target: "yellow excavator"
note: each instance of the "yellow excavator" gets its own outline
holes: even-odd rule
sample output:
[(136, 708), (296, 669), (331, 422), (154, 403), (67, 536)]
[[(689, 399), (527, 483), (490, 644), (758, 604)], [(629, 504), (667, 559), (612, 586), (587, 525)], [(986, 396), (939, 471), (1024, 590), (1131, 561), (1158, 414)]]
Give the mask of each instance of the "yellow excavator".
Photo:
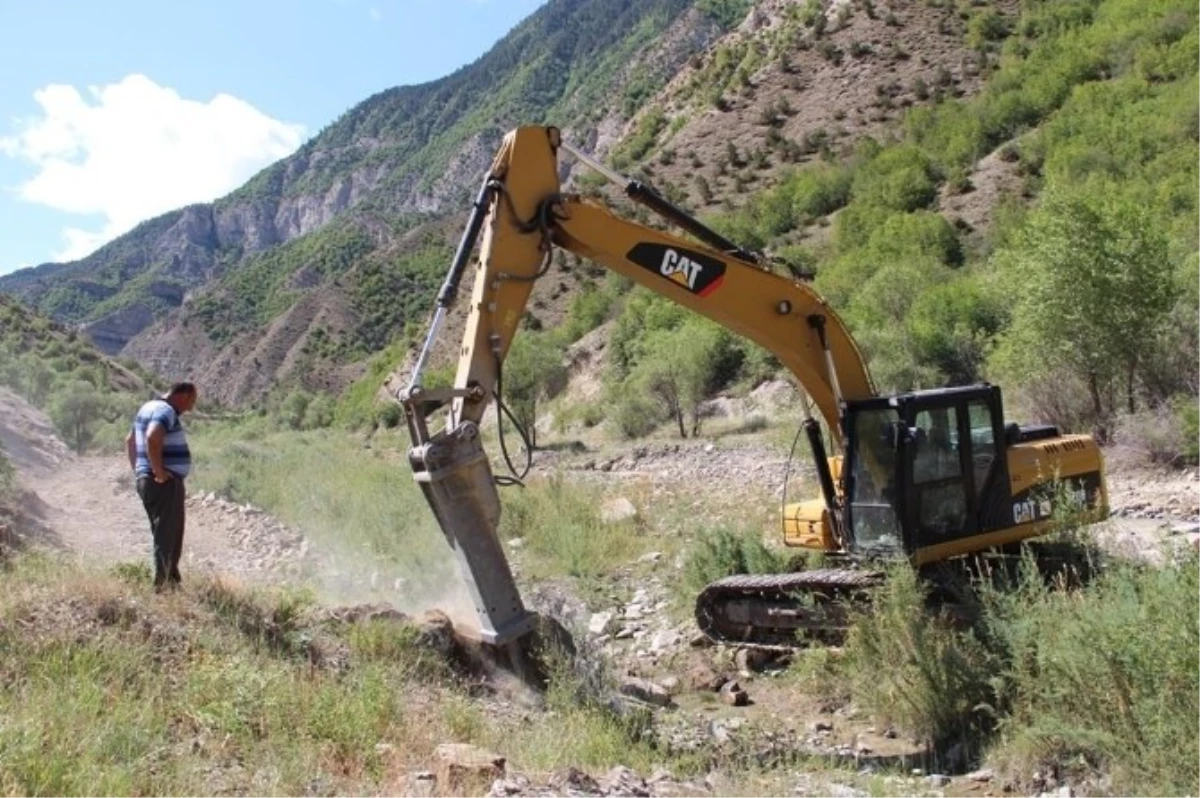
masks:
[[(783, 508), (783, 543), (824, 552), (845, 564), (780, 574), (731, 576), (708, 585), (696, 600), (696, 622), (713, 640), (766, 647), (793, 646), (804, 633), (818, 633), (840, 622), (830, 608), (878, 583), (883, 575), (875, 563), (887, 558), (907, 558), (915, 567), (929, 569), (1046, 534), (1061, 503), (1070, 501), (1101, 517), (1108, 507), (1101, 453), (1090, 436), (1061, 434), (1053, 425), (1022, 426), (1005, 421), (999, 387), (985, 384), (881, 395), (875, 391), (862, 354), (844, 323), (801, 274), (783, 274), (760, 254), (746, 251), (675, 206), (642, 182), (628, 180), (563, 142), (557, 128), (529, 126), (508, 132), (476, 197), (469, 221), (437, 299), (430, 327), (407, 386), (399, 392), (411, 438), (409, 463), (456, 557), (477, 609), (481, 642), (501, 647), (531, 632), (537, 617), (525, 608), (497, 534), (501, 501), (478, 427), (489, 404), (500, 399), (504, 358), (519, 328), (534, 282), (547, 270), (554, 247), (582, 256), (698, 313), (769, 350), (791, 372), (808, 401), (802, 401), (803, 426), (816, 466), (820, 497)], [(562, 192), (559, 154), (566, 153), (620, 185), (627, 196), (691, 237), (685, 238), (621, 218), (598, 201)], [(421, 381), (478, 243), (479, 253), (455, 379), (449, 388), (425, 388)]]

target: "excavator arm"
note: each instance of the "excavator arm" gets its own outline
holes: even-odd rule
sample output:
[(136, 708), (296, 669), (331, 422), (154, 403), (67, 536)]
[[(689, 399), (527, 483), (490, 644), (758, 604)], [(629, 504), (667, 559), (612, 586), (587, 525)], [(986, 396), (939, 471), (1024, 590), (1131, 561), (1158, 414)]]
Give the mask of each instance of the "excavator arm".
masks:
[[(503, 360), (517, 332), (534, 283), (550, 262), (553, 247), (559, 247), (608, 268), (754, 342), (773, 353), (794, 376), (839, 444), (843, 433), (840, 422), (842, 402), (869, 398), (875, 394), (863, 357), (841, 319), (805, 282), (777, 274), (640, 183), (626, 181), (626, 193), (698, 238), (696, 242), (620, 218), (597, 203), (561, 193), (558, 153), (564, 148), (556, 128), (522, 127), (507, 134), (478, 195), (467, 227), (438, 299), (433, 322), (409, 383), (401, 395), (413, 444), (409, 460), (460, 566), (475, 601), (483, 641), (500, 646), (522, 637), (532, 626), (532, 616), (524, 608), (497, 536), (500, 506), (489, 462), (480, 442), (479, 424), (501, 381)], [(469, 311), (453, 387), (442, 389), (424, 389), (421, 376), (450, 311), (477, 241), (479, 249)], [(428, 423), (435, 411), (448, 408), (444, 428), (431, 432)], [(830, 503), (832, 486), (826, 474), (822, 486)], [(608, 170), (571, 150), (599, 170)]]

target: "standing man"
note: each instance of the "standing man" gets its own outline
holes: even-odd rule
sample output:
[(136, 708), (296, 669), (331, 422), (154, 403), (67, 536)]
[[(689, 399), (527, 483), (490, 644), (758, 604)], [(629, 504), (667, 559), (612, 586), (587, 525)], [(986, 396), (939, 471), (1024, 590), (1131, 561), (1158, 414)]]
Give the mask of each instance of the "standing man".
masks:
[(148, 401), (139, 408), (126, 442), (129, 461), (137, 477), (137, 491), (149, 518), (154, 543), (155, 589), (176, 588), (182, 582), (178, 566), (181, 555), (185, 521), (185, 480), (191, 469), (190, 451), (179, 416), (195, 407), (198, 391), (192, 382), (175, 383), (165, 396)]

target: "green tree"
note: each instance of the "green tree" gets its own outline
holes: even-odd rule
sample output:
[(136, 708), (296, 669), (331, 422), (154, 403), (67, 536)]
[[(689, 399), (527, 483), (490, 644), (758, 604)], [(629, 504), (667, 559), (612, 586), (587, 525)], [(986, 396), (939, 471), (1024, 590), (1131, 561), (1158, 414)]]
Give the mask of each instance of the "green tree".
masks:
[(1173, 303), (1176, 291), (1167, 238), (1157, 220), (1143, 207), (1115, 196), (1098, 183), (1088, 194), (1051, 190), (1016, 237), (1012, 247), (997, 253), (1013, 303), (1012, 325), (997, 358), (1001, 366), (1011, 373), (1053, 373), (1064, 369), (1081, 378), (1087, 386), (1097, 436), (1106, 438), (1113, 407), (1107, 397), (1122, 395), (1127, 409), (1135, 412), (1137, 376), (1145, 358), (1152, 350)]
[(980, 380), (985, 357), (1004, 319), (1004, 314), (995, 299), (984, 291), (977, 280), (960, 279), (937, 283), (916, 297), (910, 308), (905, 321), (905, 329), (918, 361), (936, 368), (946, 384), (955, 385), (967, 384)]
[(851, 193), (854, 199), (899, 211), (911, 211), (930, 205), (935, 198), (937, 189), (936, 173), (932, 163), (919, 149), (911, 145), (901, 145), (885, 150), (860, 168), (853, 178)]
[(110, 414), (111, 408), (106, 398), (98, 393), (91, 383), (81, 380), (75, 380), (52, 400), (49, 410), (49, 415), (67, 444), (77, 452), (84, 452), (93, 441), (97, 425)]
[(288, 428), (296, 430), (303, 429), (305, 418), (309, 405), (313, 398), (311, 394), (300, 388), (287, 395), (280, 405), (278, 418), (281, 423)]
[(331, 426), (334, 419), (335, 407), (333, 398), (329, 394), (319, 393), (309, 401), (303, 417), (303, 425), (305, 429), (322, 429)]
[(503, 398), (516, 420), (526, 432), (530, 447), (536, 447), (537, 441), (536, 419), (539, 403), (550, 398), (563, 388), (566, 381), (566, 371), (563, 348), (557, 345), (553, 336), (545, 334), (526, 333), (517, 337), (510, 348), (504, 363), (502, 375)]
[(701, 404), (720, 379), (730, 357), (736, 349), (728, 332), (705, 319), (691, 318), (676, 329), (655, 334), (648, 342), (645, 353), (631, 377), (632, 387), (655, 399), (669, 418), (675, 421), (681, 438), (698, 435), (701, 425)]
[(44, 405), (53, 387), (55, 379), (54, 371), (49, 367), (43, 359), (32, 354), (28, 354), (21, 358), (25, 373), (25, 382), (28, 396), (32, 403), (39, 406)]

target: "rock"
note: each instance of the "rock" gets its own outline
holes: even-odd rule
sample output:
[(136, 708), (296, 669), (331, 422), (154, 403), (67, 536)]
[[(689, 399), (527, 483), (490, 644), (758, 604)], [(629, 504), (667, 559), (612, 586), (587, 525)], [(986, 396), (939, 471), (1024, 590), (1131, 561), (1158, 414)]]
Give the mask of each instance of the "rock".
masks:
[(598, 782), (586, 773), (574, 767), (569, 767), (564, 771), (554, 775), (550, 780), (550, 786), (554, 791), (554, 795), (575, 796), (598, 796), (604, 794)]
[(668, 691), (663, 687), (648, 680), (636, 678), (629, 678), (619, 686), (619, 690), (621, 694), (656, 706), (665, 707), (671, 706), (673, 702)]
[(1068, 784), (1064, 784), (1051, 791), (1044, 791), (1039, 794), (1039, 798), (1073, 798), (1074, 794), (1073, 788)]
[(949, 784), (951, 780), (949, 776), (942, 774), (931, 774), (925, 777), (924, 781), (929, 784), (935, 787), (943, 787)]
[(721, 685), (719, 692), (719, 697), (722, 702), (731, 706), (746, 706), (749, 702), (749, 696), (737, 681), (728, 681)]
[(611, 524), (633, 519), (638, 515), (636, 508), (630, 500), (624, 497), (616, 497), (607, 501), (602, 505), (600, 514), (602, 522)]
[(990, 782), (994, 777), (994, 773), (992, 769), (988, 768), (984, 768), (969, 773), (965, 776), (968, 780), (976, 782)]
[(685, 684), (690, 690), (702, 692), (714, 692), (718, 690), (728, 681), (727, 677), (718, 673), (708, 665), (702, 663), (696, 665), (689, 670), (685, 676)]
[(668, 691), (671, 695), (675, 695), (679, 689), (680, 679), (676, 676), (670, 675), (659, 679), (658, 684)]
[(528, 791), (530, 786), (528, 779), (519, 775), (512, 778), (499, 779), (495, 781), (487, 794), (489, 798), (507, 798), (510, 796), (521, 795)]
[(417, 771), (406, 776), (404, 794), (418, 798), (432, 798), (436, 793), (437, 782), (435, 774), (429, 771)]
[(738, 730), (744, 724), (744, 720), (740, 718), (714, 719), (709, 725), (709, 731), (712, 737), (719, 743), (726, 743), (731, 739), (732, 733)]
[(651, 564), (658, 563), (662, 558), (662, 553), (657, 551), (652, 551), (639, 557), (637, 561), (639, 563), (647, 563)]
[(627, 620), (640, 620), (644, 614), (644, 610), (641, 604), (634, 602), (626, 606), (623, 613), (623, 617)]
[(629, 768), (622, 766), (617, 766), (599, 780), (601, 788), (606, 795), (634, 796), (638, 798), (648, 798), (651, 794), (650, 790), (645, 781)]
[(520, 537), (516, 537), (508, 540), (507, 544), (509, 548), (514, 550), (518, 550), (524, 546), (524, 539)]
[(1180, 523), (1172, 526), (1170, 531), (1172, 535), (1190, 535), (1200, 533), (1200, 523)]
[(868, 794), (849, 785), (837, 783), (831, 783), (827, 785), (827, 789), (824, 794), (837, 798), (857, 798)]
[(615, 613), (611, 611), (594, 613), (589, 620), (588, 627), (588, 633), (594, 636), (599, 636), (605, 634), (608, 630), (614, 619)]
[(469, 744), (447, 743), (436, 746), (434, 757), (437, 763), (436, 780), (439, 792), (449, 795), (479, 794), (485, 785), (489, 785), (504, 777), (506, 762), (505, 758), (484, 749)]
[(812, 723), (810, 727), (812, 732), (819, 733), (828, 733), (833, 731), (834, 727), (832, 723), (821, 721), (817, 721)]
[(668, 630), (664, 630), (655, 633), (651, 640), (650, 647), (651, 651), (658, 652), (665, 650), (675, 645), (678, 641), (678, 633)]

